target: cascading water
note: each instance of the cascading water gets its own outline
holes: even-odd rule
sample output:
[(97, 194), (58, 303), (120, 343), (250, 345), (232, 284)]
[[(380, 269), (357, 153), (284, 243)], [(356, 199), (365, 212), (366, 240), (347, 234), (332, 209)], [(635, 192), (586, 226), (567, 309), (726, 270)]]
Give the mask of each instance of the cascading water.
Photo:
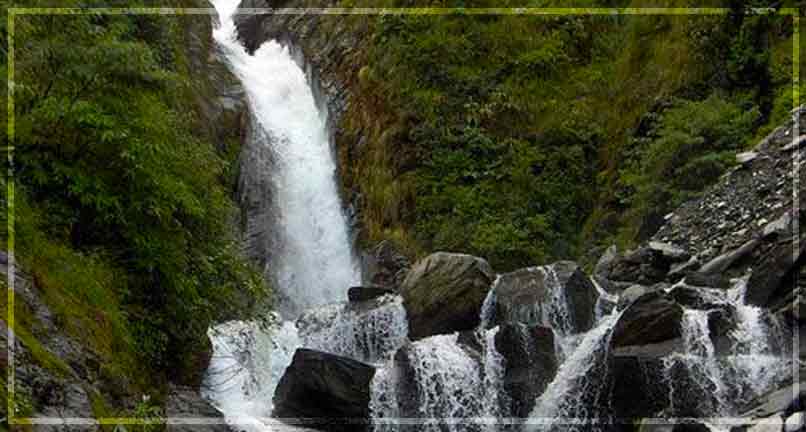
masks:
[[(496, 291), (500, 278), (493, 284), (481, 310), (481, 324), (471, 338), (466, 334), (438, 335), (415, 342), (407, 346), (405, 371), (393, 355), (408, 341), (405, 312), (400, 297), (384, 297), (368, 309), (341, 303), (349, 286), (360, 283), (360, 272), (351, 250), (346, 220), (337, 192), (334, 163), (325, 116), (318, 110), (306, 76), (284, 47), (271, 40), (250, 55), (237, 41), (233, 17), (241, 0), (212, 0), (221, 20), (213, 35), (246, 90), (256, 130), (252, 144), (266, 146), (273, 155), (273, 170), (264, 174), (271, 179), (277, 213), (277, 242), (270, 266), (281, 303), (267, 325), (232, 321), (209, 330), (214, 352), (206, 382), (206, 394), (238, 430), (261, 431), (280, 429), (270, 420), (274, 390), (298, 347), (309, 347), (380, 365), (372, 381), (370, 409), (377, 431), (394, 431), (402, 416), (418, 417), (413, 430), (496, 431), (510, 412), (505, 388), (506, 362), (494, 343), (499, 330), (493, 323), (511, 321), (550, 327), (554, 333), (559, 370), (535, 402), (526, 430), (594, 430), (607, 415), (607, 374), (610, 338), (622, 312), (614, 308), (618, 299), (594, 283), (599, 294), (595, 327), (578, 335), (566, 295), (552, 266), (535, 267), (549, 293), (539, 304), (520, 304), (507, 312), (512, 316), (496, 317)], [(700, 390), (714, 400), (700, 415), (733, 414), (742, 402), (770, 387), (787, 366), (775, 352), (769, 319), (760, 309), (743, 304), (744, 286), (740, 283), (727, 293), (702, 291), (709, 301), (732, 311), (731, 346), (727, 355), (720, 354), (711, 337), (710, 310), (685, 309), (682, 319), (684, 350), (665, 359), (668, 371), (680, 366)], [(674, 396), (669, 415), (675, 416)], [(401, 389), (408, 386), (409, 394), (401, 395)]]
[(243, 84), (256, 125), (269, 140), (262, 145), (269, 146), (275, 157), (274, 171), (266, 174), (274, 183), (273, 194), (279, 211), (275, 223), (279, 233), (276, 258), (271, 264), (280, 295), (291, 303), (277, 305), (282, 314), (293, 316), (308, 308), (344, 300), (346, 287), (360, 283), (359, 269), (352, 253), (346, 218), (339, 198), (335, 175), (336, 168), (331, 149), (326, 117), (317, 107), (312, 90), (303, 71), (286, 48), (275, 41), (265, 42), (251, 56), (239, 42), (233, 17), (241, 0), (212, 0), (219, 16), (220, 24), (214, 31), (214, 38), (225, 54), (231, 68)]
[(214, 352), (206, 381), (206, 395), (225, 415), (230, 424), (256, 431), (277, 429), (270, 418), (273, 392), (298, 347), (308, 346), (373, 362), (387, 356), (406, 339), (407, 327), (400, 299), (389, 299), (376, 310), (362, 313), (343, 305), (324, 306), (346, 300), (346, 289), (361, 282), (360, 269), (352, 253), (346, 220), (336, 186), (336, 167), (331, 149), (326, 116), (318, 108), (305, 74), (285, 47), (274, 41), (265, 42), (251, 55), (238, 41), (234, 18), (241, 0), (211, 0), (220, 18), (213, 36), (245, 90), (256, 132), (252, 134), (253, 146), (266, 146), (272, 155), (272, 171), (261, 173), (271, 180), (274, 204), (278, 210), (273, 228), (277, 231), (270, 267), (280, 301), (276, 306), (280, 314), (268, 326), (239, 322), (226, 323), (209, 330)]
[(553, 380), (538, 399), (531, 413), (527, 430), (534, 431), (588, 431), (595, 430), (597, 426), (587, 423), (602, 418), (604, 414), (597, 411), (599, 400), (603, 395), (606, 376), (607, 358), (610, 337), (620, 315), (616, 310), (598, 322), (596, 326), (584, 335), (579, 343), (565, 359)]

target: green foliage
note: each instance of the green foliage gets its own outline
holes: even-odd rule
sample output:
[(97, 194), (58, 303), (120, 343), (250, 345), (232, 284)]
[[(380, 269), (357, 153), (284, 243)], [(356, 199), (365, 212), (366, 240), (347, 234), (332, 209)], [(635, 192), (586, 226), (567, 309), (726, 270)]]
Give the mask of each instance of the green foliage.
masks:
[(634, 140), (635, 156), (628, 167), (621, 171), (621, 181), (630, 191), (628, 204), (637, 222), (646, 223), (665, 214), (712, 183), (730, 166), (735, 162), (735, 155), (751, 132), (760, 115), (758, 109), (739, 106), (713, 94), (705, 101), (679, 101), (667, 110), (656, 120), (655, 129), (649, 132), (647, 137)]
[(197, 359), (206, 348), (206, 328), (215, 320), (227, 319), (249, 308), (251, 300), (267, 295), (261, 277), (239, 256), (231, 226), (235, 212), (229, 187), (235, 152), (219, 153), (212, 137), (199, 127), (199, 112), (183, 46), (185, 42), (176, 17), (85, 15), (20, 16), (16, 22), (16, 122), (17, 248), (21, 261), (34, 276), (47, 301), (65, 327), (105, 357), (109, 377), (123, 375), (145, 386), (162, 375), (179, 381), (198, 371)]
[[(352, 140), (351, 130), (366, 127), (360, 118), (373, 117), (367, 149), (372, 166), (345, 169), (348, 184), (356, 183), (366, 198), (365, 224), (374, 239), (396, 237), (416, 251), (447, 249), (481, 254), (502, 270), (560, 258), (579, 258), (593, 244), (610, 243), (618, 230), (627, 244), (648, 233), (621, 229), (661, 215), (717, 179), (732, 162), (732, 154), (787, 115), (791, 105), (791, 19), (782, 16), (744, 15), (745, 10), (722, 16), (471, 16), (460, 13), (444, 16), (379, 16), (357, 23), (369, 28), (366, 66), (357, 74), (367, 113), (353, 115), (344, 127)], [(550, 1), (498, 3), (397, 1), (394, 6), (460, 7), (509, 6), (567, 6)], [(573, 6), (692, 7), (688, 1), (589, 1)], [(647, 132), (644, 118), (663, 115), (664, 120)], [(677, 107), (665, 110), (672, 99)]]

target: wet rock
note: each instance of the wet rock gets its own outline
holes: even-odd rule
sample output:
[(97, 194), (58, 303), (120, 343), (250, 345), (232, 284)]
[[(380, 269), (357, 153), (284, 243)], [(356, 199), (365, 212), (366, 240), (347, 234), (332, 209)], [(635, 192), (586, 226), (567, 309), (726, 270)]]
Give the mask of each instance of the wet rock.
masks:
[(373, 366), (351, 359), (309, 349), (298, 349), (278, 385), (273, 399), (274, 403), (273, 416), (289, 423), (299, 424), (327, 431), (362, 431), (368, 428), (369, 417), (370, 385), (376, 370)]
[[(545, 324), (552, 307), (560, 307), (567, 311), (569, 316), (571, 331), (580, 332), (590, 330), (595, 320), (595, 311), (598, 294), (592, 282), (576, 263), (569, 261), (562, 261), (548, 266), (527, 268), (501, 275), (496, 286), (496, 310), (495, 315), (497, 323), (518, 322), (529, 325)], [(565, 302), (562, 304), (552, 304), (557, 301)]]
[(682, 307), (666, 292), (659, 290), (654, 290), (643, 295), (629, 305), (623, 313), (615, 327), (612, 339), (613, 346), (618, 347), (633, 345), (643, 345), (656, 343), (680, 337), (680, 322), (683, 312)]
[(409, 334), (413, 341), (432, 335), (451, 333), (455, 331), (470, 330), (478, 326), (481, 306), (494, 279), (494, 275), (488, 263), (482, 259), (468, 255), (439, 252), (427, 257), (416, 264), (407, 275), (400, 288), (409, 321)]
[(666, 387), (658, 384), (664, 377), (664, 367), (662, 359), (631, 355), (612, 355), (609, 367), (612, 392), (610, 399), (616, 422), (622, 424), (630, 424), (636, 419), (644, 417), (653, 417), (669, 405), (669, 394)]
[(718, 308), (722, 306), (725, 302), (712, 295), (708, 295), (707, 291), (693, 287), (684, 285), (677, 285), (669, 291), (669, 296), (677, 303), (687, 308), (705, 310)]
[(803, 405), (802, 401), (806, 399), (806, 380), (773, 390), (755, 399), (748, 407), (742, 415), (742, 417), (757, 418), (768, 417), (777, 413), (784, 413), (789, 414), (794, 412), (803, 410)]
[(623, 291), (619, 297), (618, 308), (623, 309), (630, 305), (639, 298), (651, 291), (651, 288), (641, 285), (632, 285)]
[(495, 338), (495, 348), (504, 357), (506, 366), (504, 380), (504, 387), (511, 400), (511, 411), (515, 417), (526, 418), (533, 408), (537, 397), (543, 392), (556, 373), (558, 365), (558, 360), (555, 353), (553, 332), (548, 328), (537, 326), (530, 327), (519, 323), (503, 324)]
[(746, 152), (740, 153), (736, 155), (736, 159), (739, 164), (745, 164), (754, 160), (758, 157), (758, 153), (757, 152), (749, 151), (751, 152)]
[(351, 287), (348, 291), (348, 298), (350, 302), (362, 302), (372, 300), (387, 295), (391, 295), (395, 294), (395, 291), (390, 289), (379, 286), (370, 286), (368, 287)]
[[(165, 404), (165, 414), (170, 420), (166, 426), (166, 430), (172, 432), (191, 432), (195, 431), (210, 432), (227, 432), (231, 429), (225, 423), (223, 415), (199, 394), (199, 391), (191, 387), (171, 386), (171, 388)], [(207, 420), (218, 419), (216, 423), (208, 422), (211, 424), (194, 424), (193, 419), (203, 419)]]
[(776, 415), (770, 417), (757, 420), (745, 430), (748, 432), (781, 432), (783, 429), (783, 420), (780, 416)]

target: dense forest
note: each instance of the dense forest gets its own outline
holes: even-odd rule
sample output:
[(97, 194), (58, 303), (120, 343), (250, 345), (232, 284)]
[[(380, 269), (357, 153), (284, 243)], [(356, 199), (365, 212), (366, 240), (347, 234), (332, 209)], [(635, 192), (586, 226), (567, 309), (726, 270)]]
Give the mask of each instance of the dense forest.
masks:
[[(30, 274), (64, 331), (82, 341), (101, 358), (101, 373), (108, 382), (110, 395), (143, 392), (155, 395), (166, 381), (198, 382), (208, 345), (206, 332), (211, 323), (248, 312), (257, 299), (270, 298), (263, 276), (240, 256), (233, 221), (237, 214), (232, 196), (237, 172), (238, 138), (218, 136), (204, 123), (197, 95), (209, 93), (205, 82), (192, 74), (187, 51), (187, 32), (193, 23), (180, 17), (148, 15), (116, 16), (90, 13), (17, 16), (14, 31), (15, 54), (13, 67), (14, 123), (14, 189), (9, 188), (9, 178), (2, 178), (3, 203), (14, 208), (14, 248), (19, 267)], [(22, 342), (53, 370), (64, 369), (60, 361), (41, 348), (33, 334), (38, 322), (19, 300), (13, 329)], [(8, 79), (7, 20), (3, 17), (2, 79)], [(58, 6), (132, 6), (124, 2), (75, 2)], [(18, 6), (43, 6), (32, 2), (13, 2)], [(2, 123), (5, 131), (8, 122), (4, 109)], [(8, 224), (4, 210), (2, 227)]]
[[(358, 171), (354, 180), (365, 195), (370, 238), (394, 237), (409, 251), (461, 250), (487, 257), (497, 266), (509, 269), (557, 258), (592, 257), (613, 242), (625, 247), (652, 234), (671, 210), (712, 183), (735, 162), (732, 155), (751, 146), (788, 116), (793, 106), (793, 18), (752, 7), (783, 6), (780, 2), (714, 2), (731, 12), (722, 15), (600, 16), (476, 16), (472, 15), (351, 17), (353, 26), (366, 29), (365, 65), (358, 78), (366, 103), (385, 126), (370, 139), (372, 165)], [(429, 2), (426, 6), (475, 7), (524, 6), (524, 2), (476, 2)], [(572, 6), (599, 7), (658, 7), (657, 2), (593, 1)], [(389, 3), (390, 7), (425, 6), (424, 2), (398, 1)], [(571, 6), (544, 1), (528, 2), (531, 7)], [(669, 2), (659, 6), (696, 6), (685, 2)]]

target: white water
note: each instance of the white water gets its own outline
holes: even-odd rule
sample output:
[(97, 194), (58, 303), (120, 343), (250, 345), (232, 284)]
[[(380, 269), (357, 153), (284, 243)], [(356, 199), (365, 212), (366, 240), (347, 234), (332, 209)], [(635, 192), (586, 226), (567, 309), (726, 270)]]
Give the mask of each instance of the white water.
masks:
[(320, 112), (304, 72), (291, 56), (288, 49), (275, 41), (265, 42), (251, 56), (237, 40), (233, 16), (241, 0), (211, 0), (220, 16), (220, 26), (214, 30), (214, 38), (224, 52), (232, 70), (243, 84), (256, 124), (271, 140), (264, 144), (270, 146), (276, 160), (273, 172), (268, 173), (274, 184), (273, 195), (280, 210), (275, 223), (281, 238), (275, 260), (270, 263), (277, 287), (293, 304), (279, 305), (281, 312), (292, 316), (308, 308), (345, 300), (347, 288), (360, 282), (359, 268), (351, 250), (346, 219), (338, 193), (335, 175), (336, 171), (325, 114)]
[(303, 315), (297, 322), (304, 347), (325, 351), (370, 363), (382, 363), (390, 359), (394, 352), (408, 340), (408, 330), (406, 314), (401, 297), (388, 295), (373, 302), (373, 307), (362, 310), (360, 306), (340, 304), (329, 305), (313, 309)]
[(228, 422), (239, 430), (266, 431), (288, 429), (271, 421), (272, 397), (278, 383), (298, 347), (310, 345), (318, 349), (348, 355), (365, 360), (387, 356), (406, 337), (405, 318), (399, 301), (393, 300), (378, 310), (366, 313), (352, 312), (340, 305), (319, 309), (307, 314), (308, 320), (297, 323), (280, 319), (293, 319), (309, 310), (346, 300), (346, 289), (361, 282), (360, 269), (352, 253), (346, 220), (336, 186), (336, 167), (331, 149), (326, 117), (317, 107), (312, 90), (303, 71), (291, 56), (288, 49), (273, 41), (266, 42), (250, 55), (237, 40), (233, 17), (241, 0), (210, 0), (220, 17), (213, 36), (245, 90), (254, 123), (253, 145), (267, 145), (273, 156), (272, 171), (264, 173), (273, 183), (272, 197), (279, 210), (273, 228), (277, 230), (279, 243), (270, 245), (274, 253), (269, 265), (281, 303), (276, 306), (282, 316), (274, 319), (275, 324), (264, 330), (255, 323), (233, 322), (220, 325), (209, 331), (214, 351), (207, 377), (205, 394), (225, 415)]
[(585, 423), (600, 418), (600, 413), (594, 411), (596, 407), (588, 402), (598, 400), (605, 387), (605, 379), (607, 358), (610, 336), (620, 316), (619, 312), (615, 311), (604, 317), (596, 326), (584, 335), (579, 343), (561, 365), (556, 375), (544, 392), (537, 400), (535, 406), (530, 415), (527, 430), (536, 431), (560, 430), (565, 431), (586, 431), (593, 430), (593, 426)]
[(740, 414), (739, 410), (749, 401), (771, 389), (778, 380), (784, 379), (789, 368), (788, 360), (781, 356), (775, 335), (769, 333), (776, 327), (767, 321), (772, 319), (766, 311), (744, 303), (747, 278), (735, 280), (734, 286), (728, 291), (704, 289), (700, 291), (709, 301), (731, 312), (734, 327), (729, 333), (731, 345), (727, 353), (718, 353), (712, 339), (709, 318), (716, 310), (685, 309), (681, 326), (684, 343), (684, 352), (672, 354), (665, 359), (665, 365), (667, 377), (675, 366), (681, 365), (685, 368), (692, 390), (677, 389), (674, 382), (670, 383), (671, 406), (668, 411), (676, 412), (676, 396), (687, 399), (692, 392), (699, 395), (708, 395), (701, 403), (699, 416), (727, 416)]

